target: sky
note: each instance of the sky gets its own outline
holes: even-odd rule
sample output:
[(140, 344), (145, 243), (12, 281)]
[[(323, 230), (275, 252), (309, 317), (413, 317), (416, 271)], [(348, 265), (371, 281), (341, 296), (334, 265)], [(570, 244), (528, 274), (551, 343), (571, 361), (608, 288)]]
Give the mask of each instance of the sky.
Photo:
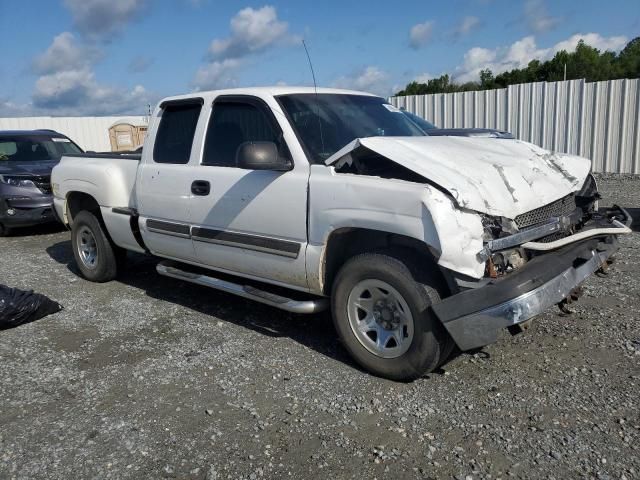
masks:
[(319, 86), (349, 88), (389, 96), (412, 80), (424, 81), (447, 72), (457, 81), (477, 80), (480, 69), (491, 68), (495, 73), (526, 65), (532, 58), (547, 59), (560, 49), (573, 49), (580, 38), (599, 49), (618, 51), (640, 32), (640, 3), (636, 0), (552, 0), (481, 0), (417, 1), (411, 0), (351, 2), (345, 0), (287, 1), (157, 0), (0, 0), (0, 116), (145, 114), (148, 106), (165, 96), (221, 88), (279, 84), (308, 85), (314, 84), (301, 40), (307, 44)]

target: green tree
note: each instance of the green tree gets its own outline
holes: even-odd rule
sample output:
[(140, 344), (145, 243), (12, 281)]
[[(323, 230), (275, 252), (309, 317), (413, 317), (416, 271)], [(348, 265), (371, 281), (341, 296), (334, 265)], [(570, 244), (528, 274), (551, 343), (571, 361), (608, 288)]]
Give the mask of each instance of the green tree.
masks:
[(525, 68), (516, 68), (496, 75), (489, 69), (481, 70), (479, 74), (479, 82), (467, 82), (463, 84), (456, 84), (447, 73), (423, 83), (415, 82), (410, 83), (395, 95), (414, 95), (503, 88), (514, 84), (547, 81), (562, 81), (566, 76), (567, 80), (584, 78), (587, 82), (624, 78), (640, 78), (640, 37), (636, 37), (628, 43), (619, 54), (609, 51), (602, 52), (580, 40), (572, 53), (562, 50), (556, 53), (552, 59), (543, 62), (537, 59), (531, 60)]
[(627, 44), (617, 57), (615, 61), (619, 70), (619, 73), (622, 78), (636, 78), (640, 77), (640, 37), (636, 37)]
[(485, 69), (480, 71), (479, 78), (480, 76), (480, 88), (484, 90), (485, 89), (490, 89), (495, 88), (495, 81), (493, 73), (490, 69)]

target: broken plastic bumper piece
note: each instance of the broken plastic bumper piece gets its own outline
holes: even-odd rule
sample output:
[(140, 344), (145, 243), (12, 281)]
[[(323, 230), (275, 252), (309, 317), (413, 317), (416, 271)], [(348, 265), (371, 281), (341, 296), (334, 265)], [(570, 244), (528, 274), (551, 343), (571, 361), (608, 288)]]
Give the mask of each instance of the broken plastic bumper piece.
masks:
[(592, 238), (576, 242), (532, 259), (524, 266), (507, 276), (494, 280), (482, 287), (468, 290), (452, 296), (433, 306), (433, 310), (461, 350), (478, 348), (496, 341), (500, 330), (525, 322), (566, 298), (570, 293), (603, 265), (618, 249), (617, 236), (609, 235), (599, 238)]
[(580, 231), (573, 234), (552, 242), (534, 242), (537, 240), (557, 232), (566, 231), (568, 227), (576, 223), (576, 211), (571, 215), (560, 217), (553, 217), (546, 223), (520, 231), (514, 234), (489, 241), (477, 255), (479, 261), (484, 262), (490, 258), (492, 253), (514, 247), (519, 246), (529, 250), (544, 251), (554, 250), (581, 240), (608, 235), (627, 234), (632, 232), (628, 225), (632, 217), (622, 208), (616, 206), (610, 209), (606, 209)]

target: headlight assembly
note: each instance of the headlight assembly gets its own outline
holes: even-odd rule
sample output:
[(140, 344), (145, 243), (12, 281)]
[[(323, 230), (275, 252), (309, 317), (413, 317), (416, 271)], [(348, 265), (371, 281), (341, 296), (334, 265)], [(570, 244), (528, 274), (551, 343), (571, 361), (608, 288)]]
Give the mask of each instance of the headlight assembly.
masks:
[(0, 182), (11, 186), (20, 187), (30, 187), (35, 186), (32, 180), (27, 179), (17, 176), (4, 176), (0, 175)]
[(577, 194), (577, 196), (582, 197), (595, 197), (598, 193), (597, 183), (594, 176), (590, 173), (589, 173), (581, 189)]
[(483, 240), (486, 242), (499, 238), (503, 236), (507, 236), (518, 232), (518, 228), (513, 221), (502, 217), (497, 217), (484, 214), (482, 216), (482, 222), (484, 229)]
[(577, 206), (581, 207), (585, 213), (598, 211), (598, 201), (601, 197), (598, 191), (597, 183), (595, 177), (590, 173), (587, 177), (580, 191), (576, 193), (576, 202)]

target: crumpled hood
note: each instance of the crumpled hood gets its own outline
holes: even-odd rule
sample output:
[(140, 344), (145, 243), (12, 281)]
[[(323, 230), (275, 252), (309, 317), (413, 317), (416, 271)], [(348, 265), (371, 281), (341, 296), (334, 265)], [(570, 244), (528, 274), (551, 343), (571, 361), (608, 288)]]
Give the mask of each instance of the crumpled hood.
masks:
[(23, 162), (9, 161), (0, 161), (0, 175), (50, 175), (54, 166), (58, 164), (58, 160), (36, 161)]
[(356, 139), (326, 160), (326, 165), (334, 164), (338, 167), (349, 160), (360, 149), (366, 149), (377, 153), (417, 173), (450, 193), (460, 207), (512, 219), (522, 213), (535, 209), (559, 199), (581, 188), (591, 168), (591, 162), (584, 158), (551, 152), (529, 143), (518, 140), (458, 137), (371, 137)]

